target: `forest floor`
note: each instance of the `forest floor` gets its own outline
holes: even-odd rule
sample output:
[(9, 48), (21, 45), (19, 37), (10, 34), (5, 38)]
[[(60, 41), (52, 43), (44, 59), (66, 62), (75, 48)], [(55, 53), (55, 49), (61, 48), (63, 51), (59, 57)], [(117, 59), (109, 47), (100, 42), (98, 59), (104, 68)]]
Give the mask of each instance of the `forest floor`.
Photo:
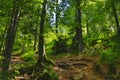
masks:
[[(87, 56), (80, 54), (82, 55), (77, 55), (69, 54), (65, 56), (54, 55), (56, 56), (51, 56), (50, 58), (54, 61), (57, 66), (53, 68), (55, 69), (52, 69), (56, 72), (55, 73), (59, 75), (59, 80), (105, 80), (105, 77), (108, 75), (106, 75), (108, 71), (107, 66), (102, 66), (101, 71), (99, 70), (99, 66), (96, 66), (96, 62), (98, 61), (99, 57), (100, 56)], [(19, 56), (12, 56), (11, 63), (14, 64), (20, 64), (24, 63), (20, 58)], [(21, 75), (23, 76), (19, 76), (15, 77), (15, 80), (29, 80), (29, 78), (26, 78), (29, 76)], [(98, 67), (98, 72), (97, 70)]]
[(60, 75), (59, 78), (59, 80), (103, 80), (105, 79), (105, 75), (103, 73), (106, 73), (107, 70), (105, 66), (104, 67), (102, 71), (102, 73), (98, 71), (99, 72), (95, 71), (95, 68), (94, 70), (96, 62), (99, 58), (99, 56), (92, 56), (78, 55), (80, 56), (76, 55), (70, 55), (72, 56), (68, 56), (60, 58), (61, 59), (56, 59), (54, 58), (58, 67), (55, 67), (55, 71)]

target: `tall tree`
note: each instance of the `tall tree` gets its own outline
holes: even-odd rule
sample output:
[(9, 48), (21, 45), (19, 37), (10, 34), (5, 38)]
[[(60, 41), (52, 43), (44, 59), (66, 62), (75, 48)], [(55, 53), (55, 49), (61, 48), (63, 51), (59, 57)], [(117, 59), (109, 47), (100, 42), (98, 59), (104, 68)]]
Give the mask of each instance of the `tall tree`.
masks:
[(3, 45), (4, 45), (4, 39), (6, 34), (7, 28), (7, 27), (6, 25), (4, 32), (2, 36), (2, 38), (0, 46), (0, 53), (1, 53)]
[(58, 18), (59, 20), (58, 16), (59, 18), (59, 14), (58, 7), (59, 9), (58, 5), (59, 6), (58, 4), (58, 0), (56, 0), (56, 35), (58, 32)]
[(4, 57), (2, 64), (3, 64), (2, 67), (2, 71), (7, 71), (9, 67), (10, 57), (11, 59), (11, 54), (14, 42), (17, 29), (20, 16), (20, 6), (21, 0), (14, 0), (14, 5), (12, 13), (11, 21), (9, 27), (7, 31), (7, 34), (5, 46), (3, 53), (3, 57)]
[(40, 63), (45, 61), (45, 46), (44, 41), (45, 43), (44, 38), (44, 30), (45, 24), (46, 12), (46, 8), (47, 0), (44, 0), (43, 2), (43, 6), (41, 15), (40, 26), (40, 30), (39, 37), (39, 41), (38, 54), (39, 54), (38, 57), (38, 66), (39, 64)]
[(117, 28), (117, 34), (119, 37), (120, 39), (120, 27), (118, 18), (116, 9), (115, 2), (112, 0), (111, 1), (111, 5), (113, 6), (111, 6), (115, 20)]
[(37, 38), (38, 31), (37, 33), (38, 29), (36, 24), (35, 33), (34, 44), (34, 50), (36, 50)]
[(75, 22), (77, 23), (76, 28), (76, 47), (78, 51), (82, 51), (83, 47), (83, 42), (82, 31), (82, 27), (81, 20), (82, 16), (80, 15), (82, 15), (80, 7), (80, 0), (76, 0), (76, 7), (75, 5), (76, 9), (76, 14), (75, 18), (76, 16), (75, 20), (76, 18)]

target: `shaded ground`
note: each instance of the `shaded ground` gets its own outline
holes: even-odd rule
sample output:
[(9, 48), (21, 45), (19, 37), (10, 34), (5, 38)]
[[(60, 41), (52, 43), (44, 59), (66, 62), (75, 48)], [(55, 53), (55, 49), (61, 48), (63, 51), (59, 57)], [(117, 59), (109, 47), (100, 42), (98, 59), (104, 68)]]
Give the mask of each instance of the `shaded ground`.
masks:
[[(53, 60), (54, 62), (55, 60), (56, 66), (54, 68), (54, 69), (57, 75), (58, 73), (59, 75), (59, 80), (106, 80), (105, 78), (107, 74), (108, 70), (108, 67), (107, 66), (103, 66), (100, 68), (98, 66), (96, 67), (96, 63), (99, 58), (99, 56), (92, 56), (78, 55), (80, 56), (76, 55), (72, 55), (60, 56), (59, 58), (59, 55), (56, 55), (51, 57)], [(19, 65), (20, 67), (20, 64), (24, 64), (24, 63), (19, 56), (12, 56), (10, 64), (10, 69), (14, 69), (15, 67), (15, 65)], [(29, 76), (26, 74), (24, 74), (20, 76), (16, 76), (14, 80), (30, 80)], [(100, 69), (101, 69), (100, 72), (99, 69)], [(109, 80), (108, 78), (107, 80)], [(112, 80), (114, 80), (113, 78)], [(116, 78), (115, 80), (117, 80)], [(98, 69), (97, 68), (98, 67)]]
[(76, 55), (75, 57), (75, 55), (70, 57), (63, 59), (65, 58), (62, 58), (55, 63), (59, 66), (55, 68), (56, 71), (59, 75), (60, 73), (60, 80), (103, 80), (105, 76), (104, 75), (95, 73), (94, 69), (93, 65), (94, 67), (95, 60), (96, 62), (99, 58), (98, 56), (86, 57), (81, 55), (79, 56)]

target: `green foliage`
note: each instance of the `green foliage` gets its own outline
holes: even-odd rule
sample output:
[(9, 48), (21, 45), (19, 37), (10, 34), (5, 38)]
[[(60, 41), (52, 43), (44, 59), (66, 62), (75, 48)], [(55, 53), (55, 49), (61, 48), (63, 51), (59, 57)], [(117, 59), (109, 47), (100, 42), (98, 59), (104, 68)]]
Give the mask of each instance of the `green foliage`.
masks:
[(29, 51), (21, 55), (21, 58), (25, 61), (35, 61), (35, 53), (31, 52), (33, 51)]
[(102, 63), (109, 64), (107, 65), (112, 65), (116, 66), (119, 62), (120, 58), (119, 59), (120, 55), (120, 54), (116, 52), (115, 52), (111, 49), (106, 49), (106, 51), (105, 49), (101, 55), (101, 59), (100, 59)]
[(39, 80), (58, 80), (58, 75), (56, 73), (52, 72), (48, 71), (50, 72), (47, 71), (42, 72), (39, 76), (38, 75), (36, 79)]
[(115, 60), (113, 56), (114, 55), (111, 49), (107, 49), (107, 51), (106, 49), (102, 55), (101, 53), (101, 62), (104, 63), (108, 63), (108, 64), (116, 62), (115, 61)]
[(95, 61), (97, 62), (94, 62), (93, 67), (95, 68), (93, 68), (95, 72), (100, 73), (101, 73), (101, 65), (99, 61)]
[(58, 74), (57, 74), (53, 71), (51, 71), (50, 74), (52, 80), (58, 80), (59, 76)]
[(101, 54), (105, 47), (101, 41), (102, 40), (98, 40), (93, 44), (91, 45), (93, 46), (89, 46), (89, 44), (87, 44), (85, 49), (84, 49), (82, 53), (84, 53), (88, 55), (101, 55)]
[(12, 55), (19, 55), (17, 56), (21, 55), (21, 51), (23, 50), (19, 49), (15, 49), (14, 51), (13, 49)]
[[(115, 36), (117, 30), (115, 21), (112, 10), (111, 9), (111, 3), (114, 2), (117, 12), (118, 13), (120, 13), (120, 11), (119, 0), (81, 0), (80, 4), (80, 8), (82, 16), (82, 31), (85, 45), (83, 46), (85, 47), (83, 52), (82, 53), (89, 55), (100, 55), (101, 57), (100, 61), (105, 64), (112, 65), (116, 65), (120, 63), (120, 43), (119, 39)], [(55, 6), (56, 8), (57, 3), (52, 0), (49, 0), (47, 6), (47, 17), (45, 21), (45, 31), (43, 36), (45, 37), (45, 43), (46, 53), (50, 54), (57, 53), (63, 53), (65, 54), (57, 55), (53, 54), (59, 58), (64, 57), (67, 52), (68, 51), (72, 51), (76, 52), (75, 36), (76, 32), (75, 29), (77, 24), (75, 21), (75, 0), (61, 0), (61, 2), (58, 7), (59, 7), (58, 26), (58, 34), (55, 33), (56, 30), (55, 25), (56, 25), (55, 20), (56, 11)], [(39, 30), (40, 23), (39, 25), (42, 5), (43, 0), (25, 0), (22, 2), (21, 9), (21, 16), (17, 33), (16, 32), (16, 37), (15, 42), (13, 47), (13, 51), (12, 55), (21, 55), (22, 60), (32, 62), (32, 61), (36, 61), (35, 56), (35, 54), (33, 50), (35, 39), (35, 35), (37, 36), (36, 43), (37, 41), (36, 46), (38, 46), (38, 42), (39, 34), (38, 36)], [(2, 41), (3, 40), (4, 40), (3, 44), (5, 45), (5, 39), (1, 38), (6, 38), (6, 31), (4, 36), (3, 36), (5, 29), (6, 26), (9, 26), (13, 6), (13, 1), (11, 0), (4, 0), (0, 2), (0, 46)], [(52, 80), (57, 80), (58, 76), (57, 74), (56, 74), (52, 71), (47, 70), (47, 72), (52, 78)], [(100, 66), (99, 67), (100, 63), (95, 63), (95, 69), (98, 70)], [(4, 49), (5, 46), (1, 46), (1, 49)], [(0, 57), (0, 61), (2, 59), (1, 55)], [(117, 19), (120, 19), (119, 15)], [(87, 29), (88, 26), (88, 31)], [(111, 41), (108, 40), (110, 39)]]
[[(120, 55), (119, 52), (120, 54), (120, 48), (119, 50), (120, 44), (120, 43), (119, 43), (116, 41), (118, 39), (114, 37), (116, 40), (112, 40), (114, 39), (113, 38), (107, 39), (95, 40), (94, 45), (92, 42), (92, 46), (89, 47), (89, 46), (85, 48), (86, 49), (82, 52), (88, 55), (100, 55), (101, 56), (100, 61), (101, 63), (109, 65), (118, 66), (118, 65), (120, 61), (120, 57), (119, 59)], [(96, 67), (99, 67), (97, 65), (96, 63)], [(91, 45), (92, 40), (90, 43)], [(93, 40), (94, 42), (94, 39)]]
[[(47, 80), (58, 80), (59, 75), (55, 73), (52, 69), (54, 67), (47, 66), (47, 67), (44, 71), (43, 73), (47, 73), (49, 75), (49, 79)], [(48, 69), (48, 67), (49, 67), (49, 68)]]
[(19, 72), (11, 70), (10, 70), (6, 72), (2, 72), (1, 70), (0, 75), (0, 80), (12, 80), (14, 76), (18, 76), (19, 74)]
[(39, 80), (44, 80), (42, 79), (47, 80), (58, 80), (59, 76), (58, 73), (57, 75), (53, 69), (53, 66), (45, 64), (43, 64), (44, 68), (43, 73), (42, 71), (38, 77)]
[(67, 39), (65, 37), (61, 36), (59, 36), (57, 41), (54, 42), (54, 46), (53, 49), (55, 52), (56, 53), (68, 52), (67, 51)]
[(0, 62), (3, 58), (0, 54)]
[(51, 49), (54, 45), (54, 41), (58, 40), (57, 39), (57, 38), (56, 34), (53, 32), (49, 31), (47, 32), (49, 33), (45, 34), (45, 38), (46, 48), (46, 53), (50, 54), (53, 53), (55, 52)]

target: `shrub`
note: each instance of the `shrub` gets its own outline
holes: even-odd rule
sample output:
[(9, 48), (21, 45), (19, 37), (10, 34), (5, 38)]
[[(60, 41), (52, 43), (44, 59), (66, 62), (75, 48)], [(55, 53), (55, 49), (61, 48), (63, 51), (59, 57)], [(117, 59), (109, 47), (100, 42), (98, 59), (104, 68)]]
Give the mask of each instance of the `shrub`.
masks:
[(55, 53), (58, 53), (67, 52), (67, 39), (61, 36), (60, 37), (59, 35), (58, 40), (57, 39), (54, 43), (53, 51), (54, 49)]
[(23, 54), (22, 53), (21, 58), (25, 61), (31, 61), (35, 60), (35, 55), (34, 57), (35, 53), (31, 52), (27, 52)]
[(120, 58), (118, 57), (120, 57), (119, 53), (115, 52), (110, 48), (105, 50), (104, 50), (102, 54), (101, 53), (101, 57), (100, 61), (105, 64), (112, 65), (110, 64), (115, 65), (119, 62)]

